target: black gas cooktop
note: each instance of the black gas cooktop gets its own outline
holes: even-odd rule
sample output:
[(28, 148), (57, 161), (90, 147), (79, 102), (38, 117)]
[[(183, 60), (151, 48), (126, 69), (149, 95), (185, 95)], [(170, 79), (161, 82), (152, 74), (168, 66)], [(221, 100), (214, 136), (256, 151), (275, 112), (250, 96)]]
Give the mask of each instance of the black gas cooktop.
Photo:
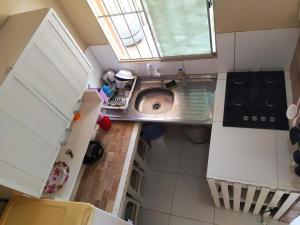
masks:
[(224, 112), (223, 126), (234, 127), (255, 128), (281, 130), (289, 130), (288, 120), (286, 117), (287, 104), (284, 71), (264, 71), (262, 72), (233, 72), (227, 73), (227, 77)]

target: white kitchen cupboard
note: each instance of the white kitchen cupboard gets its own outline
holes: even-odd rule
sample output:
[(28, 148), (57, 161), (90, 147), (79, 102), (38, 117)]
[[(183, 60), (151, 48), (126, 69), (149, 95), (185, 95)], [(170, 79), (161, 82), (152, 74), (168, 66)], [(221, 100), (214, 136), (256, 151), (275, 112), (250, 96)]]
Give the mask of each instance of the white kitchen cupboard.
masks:
[(78, 110), (80, 101), (87, 84), (88, 76), (92, 69), (91, 65), (56, 14), (52, 9), (43, 9), (11, 16), (0, 30), (0, 47), (1, 51), (0, 66), (0, 141), (1, 145), (0, 152), (0, 185), (37, 197), (41, 196), (44, 186), (61, 147), (61, 143), (67, 138), (67, 131), (72, 120), (74, 111)]

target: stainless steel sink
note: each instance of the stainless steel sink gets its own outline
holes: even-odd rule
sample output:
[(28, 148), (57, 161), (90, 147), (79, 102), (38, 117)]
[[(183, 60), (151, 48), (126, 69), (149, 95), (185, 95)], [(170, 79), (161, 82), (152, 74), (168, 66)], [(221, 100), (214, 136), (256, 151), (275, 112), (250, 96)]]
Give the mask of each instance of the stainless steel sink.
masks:
[(159, 114), (164, 113), (170, 110), (172, 107), (174, 100), (174, 96), (173, 92), (169, 90), (164, 88), (157, 87), (155, 88), (151, 88), (145, 89), (139, 92), (135, 100), (135, 107), (139, 112), (147, 114)]
[(181, 80), (176, 80), (177, 86), (170, 90), (165, 88), (164, 82), (165, 83), (176, 78), (176, 76), (167, 76), (153, 79), (153, 78), (142, 77), (138, 80), (127, 110), (108, 110), (102, 111), (113, 120), (121, 120), (132, 121), (172, 123), (210, 125), (212, 122), (212, 118), (214, 99), (214, 95), (216, 83), (216, 75), (190, 75), (185, 81)]

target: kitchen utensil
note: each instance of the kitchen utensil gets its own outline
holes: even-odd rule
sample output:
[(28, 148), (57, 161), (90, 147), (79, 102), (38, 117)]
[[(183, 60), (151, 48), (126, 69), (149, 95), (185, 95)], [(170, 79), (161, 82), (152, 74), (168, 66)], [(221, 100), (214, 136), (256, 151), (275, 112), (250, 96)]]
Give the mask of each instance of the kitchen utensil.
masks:
[(127, 98), (125, 97), (114, 97), (116, 98), (112, 98), (109, 102), (109, 105), (112, 106), (119, 106), (121, 107), (126, 105)]
[(91, 140), (95, 140), (97, 136), (98, 132), (99, 134), (99, 129), (100, 127), (96, 122), (93, 133), (91, 136)]
[(295, 174), (298, 176), (300, 176), (300, 166), (297, 166), (295, 169)]
[(59, 191), (67, 181), (69, 177), (69, 173), (70, 171), (69, 167), (65, 162), (61, 161), (58, 161), (54, 163), (52, 170), (47, 181), (44, 189), (44, 193), (55, 193)]
[(86, 154), (83, 161), (84, 164), (89, 165), (93, 164), (102, 157), (103, 153), (104, 153), (104, 149), (100, 142), (98, 141), (90, 141), (88, 148), (86, 152)]
[(105, 104), (107, 103), (109, 99), (102, 89), (101, 89), (99, 93), (99, 94), (101, 98)]
[(125, 90), (126, 90), (130, 91), (132, 88), (134, 80), (128, 80), (125, 85)]
[(107, 131), (111, 128), (111, 119), (110, 121), (109, 117), (106, 116), (101, 113), (100, 114), (97, 120), (97, 124), (101, 127), (102, 130)]
[(105, 83), (110, 84), (115, 82), (115, 72), (113, 70), (109, 70), (103, 74), (102, 78)]
[(290, 129), (290, 139), (293, 146), (295, 144), (298, 143), (300, 144), (300, 129), (296, 127), (294, 127)]
[(286, 114), (287, 118), (291, 120), (292, 119), (293, 119), (297, 116), (298, 112), (298, 106), (294, 104), (291, 104), (288, 108)]
[(103, 92), (105, 93), (107, 97), (111, 97), (113, 93), (112, 89), (107, 85), (104, 85), (102, 88)]
[(166, 88), (170, 89), (178, 87), (177, 86), (177, 84), (175, 80), (172, 80), (172, 81), (165, 83)]
[(117, 78), (115, 82), (116, 84), (116, 88), (120, 89), (124, 89), (128, 81), (129, 80), (125, 80), (123, 79)]
[(73, 120), (74, 121), (75, 121), (79, 120), (81, 115), (79, 111), (77, 111), (74, 113)]
[(300, 115), (299, 107), (300, 103), (300, 96), (299, 98), (296, 105), (295, 104), (291, 104), (288, 108), (286, 114), (286, 115), (289, 120), (293, 120), (292, 123), (293, 126), (295, 126)]
[(121, 70), (114, 76), (118, 79), (123, 80), (130, 80), (134, 79), (134, 77), (131, 71), (127, 70)]
[(296, 150), (293, 154), (293, 156), (294, 162), (298, 164), (299, 166), (300, 164), (300, 151), (298, 150)]

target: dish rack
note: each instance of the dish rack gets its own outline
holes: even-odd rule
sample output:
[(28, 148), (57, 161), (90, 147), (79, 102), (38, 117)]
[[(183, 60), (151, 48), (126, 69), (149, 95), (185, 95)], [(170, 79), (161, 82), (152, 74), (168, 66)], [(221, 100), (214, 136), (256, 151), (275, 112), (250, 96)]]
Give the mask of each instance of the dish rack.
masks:
[[(127, 110), (130, 100), (132, 96), (133, 91), (134, 91), (137, 79), (136, 75), (133, 80), (133, 82), (131, 90), (125, 90), (121, 92), (125, 92), (121, 95), (118, 93), (115, 97), (111, 99), (106, 103), (103, 102), (102, 108), (105, 109), (122, 110)], [(120, 93), (120, 90), (119, 91)]]

